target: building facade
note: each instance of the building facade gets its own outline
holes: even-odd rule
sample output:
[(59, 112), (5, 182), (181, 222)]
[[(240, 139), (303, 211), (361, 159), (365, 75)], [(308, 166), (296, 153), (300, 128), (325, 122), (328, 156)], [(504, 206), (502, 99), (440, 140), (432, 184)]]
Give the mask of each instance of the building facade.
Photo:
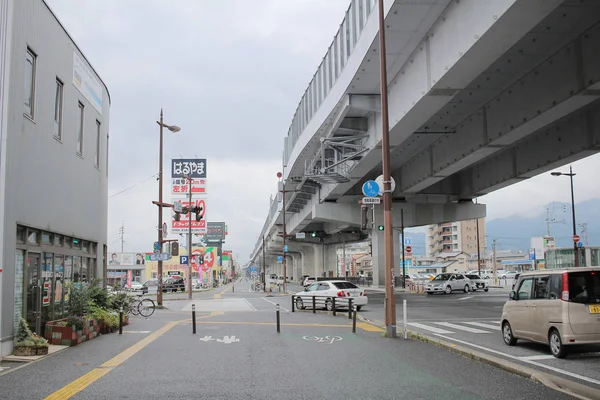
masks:
[(426, 233), (426, 257), (436, 257), (442, 253), (455, 253), (459, 252), (472, 253), (477, 252), (477, 241), (479, 240), (480, 251), (483, 252), (485, 248), (485, 218), (475, 220), (469, 220), (431, 225), (427, 226)]
[(12, 353), (15, 328), (19, 318), (24, 317), (35, 332), (43, 334), (45, 322), (68, 315), (68, 300), (70, 284), (106, 278), (106, 255), (108, 199), (108, 133), (110, 100), (107, 88), (75, 43), (43, 0), (0, 0), (0, 230), (0, 356)]

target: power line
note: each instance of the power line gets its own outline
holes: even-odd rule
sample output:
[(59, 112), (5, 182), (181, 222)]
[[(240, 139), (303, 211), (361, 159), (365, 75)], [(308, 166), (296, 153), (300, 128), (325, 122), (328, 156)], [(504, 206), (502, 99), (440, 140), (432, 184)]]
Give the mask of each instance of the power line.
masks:
[(144, 183), (149, 180), (158, 176), (158, 174), (155, 174), (133, 185), (114, 194), (109, 196), (108, 198), (110, 199), (116, 196), (134, 188)]

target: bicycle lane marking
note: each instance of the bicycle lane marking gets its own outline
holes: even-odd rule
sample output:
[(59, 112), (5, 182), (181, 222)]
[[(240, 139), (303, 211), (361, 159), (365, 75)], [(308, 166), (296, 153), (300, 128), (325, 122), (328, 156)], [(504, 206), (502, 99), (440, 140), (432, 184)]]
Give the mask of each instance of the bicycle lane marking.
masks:
[[(146, 337), (109, 360), (105, 362), (98, 367), (87, 373), (44, 398), (44, 400), (51, 400), (68, 399), (80, 392), (93, 383), (97, 381), (105, 375), (143, 349), (170, 330), (175, 326), (188, 321), (186, 320), (175, 321), (169, 322), (159, 329)], [(196, 319), (208, 318), (214, 316), (212, 313), (209, 315), (199, 317)]]

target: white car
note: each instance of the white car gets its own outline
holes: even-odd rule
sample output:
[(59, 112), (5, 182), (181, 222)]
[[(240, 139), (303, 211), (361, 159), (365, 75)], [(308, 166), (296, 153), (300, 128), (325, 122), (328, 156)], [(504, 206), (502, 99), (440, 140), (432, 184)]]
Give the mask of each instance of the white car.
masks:
[(143, 286), (140, 282), (136, 281), (131, 281), (131, 286), (129, 287), (127, 287), (127, 283), (125, 286), (126, 290), (131, 291), (141, 291), (143, 287)]
[(303, 282), (303, 286), (306, 287), (311, 285), (317, 282), (317, 279), (318, 278), (309, 276), (305, 278)]
[(340, 280), (332, 280), (330, 281), (322, 281), (314, 283), (295, 295), (294, 302), (298, 309), (312, 308), (313, 300), (314, 296), (316, 308), (323, 307), (330, 311), (333, 310), (333, 299), (336, 298), (335, 303), (336, 309), (341, 308), (348, 308), (350, 298), (358, 311), (360, 311), (362, 307), (368, 304), (368, 298), (364, 290), (348, 281)]

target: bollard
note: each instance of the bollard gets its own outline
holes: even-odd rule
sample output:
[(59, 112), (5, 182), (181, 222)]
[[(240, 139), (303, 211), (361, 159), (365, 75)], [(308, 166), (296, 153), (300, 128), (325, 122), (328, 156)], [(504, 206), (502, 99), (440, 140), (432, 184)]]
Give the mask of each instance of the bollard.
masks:
[(235, 293), (235, 285), (232, 285), (232, 293)]
[(353, 299), (351, 298), (350, 297), (349, 302), (348, 315), (348, 319), (352, 319), (352, 315)]
[(196, 334), (196, 317), (195, 304), (192, 304), (192, 320), (193, 334)]
[(332, 306), (333, 316), (336, 316), (336, 303), (335, 298), (336, 297), (332, 298)]
[(312, 303), (313, 309), (313, 313), (316, 313), (316, 297), (314, 296), (312, 296)]
[(291, 297), (291, 312), (295, 312), (295, 301), (294, 301), (295, 299), (293, 295)]
[(276, 304), (276, 317), (277, 329), (277, 333), (280, 333), (280, 308), (279, 304)]
[(356, 333), (356, 321), (357, 315), (356, 306), (353, 306), (353, 316), (352, 329), (352, 333)]
[(403, 327), (404, 339), (406, 340), (408, 339), (407, 322), (407, 303), (406, 299), (403, 299)]
[(123, 306), (120, 306), (119, 313), (119, 334), (122, 334), (123, 328)]

